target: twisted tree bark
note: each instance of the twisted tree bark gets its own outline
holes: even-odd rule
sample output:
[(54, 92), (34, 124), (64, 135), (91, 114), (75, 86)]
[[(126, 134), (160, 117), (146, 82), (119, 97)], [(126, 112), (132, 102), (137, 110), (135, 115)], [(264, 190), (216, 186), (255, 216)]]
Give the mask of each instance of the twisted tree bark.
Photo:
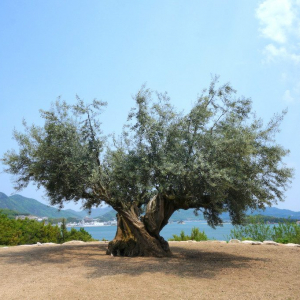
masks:
[(118, 220), (116, 236), (113, 241), (110, 242), (106, 253), (114, 256), (158, 256), (156, 257), (170, 256), (171, 253), (168, 242), (159, 234), (163, 227), (167, 224), (170, 217), (175, 210), (174, 204), (169, 200), (161, 196), (154, 196), (148, 204), (146, 208), (146, 214), (140, 218), (137, 212), (137, 208), (133, 205), (128, 209), (117, 209), (117, 222)]

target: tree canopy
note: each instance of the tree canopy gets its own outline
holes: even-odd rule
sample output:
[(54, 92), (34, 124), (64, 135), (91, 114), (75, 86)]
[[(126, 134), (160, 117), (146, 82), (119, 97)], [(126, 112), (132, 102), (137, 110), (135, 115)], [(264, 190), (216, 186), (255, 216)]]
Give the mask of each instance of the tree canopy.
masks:
[[(118, 230), (115, 240), (119, 243), (111, 243), (111, 253), (123, 255), (144, 255), (159, 253), (141, 248), (142, 241), (156, 240), (147, 248), (156, 247), (159, 243), (165, 252), (169, 250), (159, 233), (175, 210), (194, 208), (195, 212), (202, 211), (209, 224), (213, 226), (220, 224), (219, 214), (228, 210), (233, 223), (238, 224), (243, 221), (245, 209), (260, 209), (284, 199), (284, 194), (292, 176), (292, 170), (284, 165), (283, 158), (290, 152), (276, 143), (275, 136), (285, 112), (275, 116), (266, 125), (251, 111), (251, 99), (236, 96), (236, 91), (228, 84), (220, 85), (215, 77), (208, 88), (202, 92), (189, 112), (185, 113), (176, 111), (172, 105), (167, 93), (154, 92), (143, 86), (134, 97), (135, 107), (131, 109), (122, 134), (118, 137), (113, 135), (110, 139), (101, 132), (100, 113), (106, 103), (95, 100), (90, 104), (85, 104), (79, 97), (76, 105), (70, 105), (58, 99), (49, 111), (40, 111), (45, 123), (43, 127), (33, 125), (29, 126), (24, 122), (25, 132), (14, 131), (14, 137), (19, 145), (19, 151), (7, 151), (2, 160), (8, 166), (6, 172), (16, 175), (15, 188), (21, 189), (27, 186), (30, 181), (44, 187), (51, 203), (62, 205), (66, 201), (83, 199), (85, 208), (97, 206), (104, 202), (112, 206), (118, 213)], [(124, 241), (132, 240), (133, 244), (128, 251)]]

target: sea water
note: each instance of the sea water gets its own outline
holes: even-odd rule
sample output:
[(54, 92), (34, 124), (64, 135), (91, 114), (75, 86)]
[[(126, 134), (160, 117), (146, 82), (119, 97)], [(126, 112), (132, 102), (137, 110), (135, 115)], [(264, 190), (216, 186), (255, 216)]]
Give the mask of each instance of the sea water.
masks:
[[(196, 221), (187, 221), (183, 224), (179, 224), (175, 222), (166, 225), (160, 233), (162, 237), (167, 240), (173, 236), (174, 234), (179, 235), (181, 231), (184, 231), (186, 235), (190, 235), (192, 227), (197, 227), (202, 232), (203, 230), (209, 239), (224, 240), (228, 240), (229, 238), (230, 232), (233, 227), (232, 223), (224, 223), (223, 226), (219, 226), (214, 229), (209, 226), (206, 222)], [(99, 240), (105, 239), (106, 240), (111, 240), (115, 237), (117, 226), (96, 226), (94, 227), (83, 227), (86, 231), (90, 233), (93, 238)], [(74, 228), (79, 229), (79, 226)], [(67, 229), (70, 230), (70, 228)]]

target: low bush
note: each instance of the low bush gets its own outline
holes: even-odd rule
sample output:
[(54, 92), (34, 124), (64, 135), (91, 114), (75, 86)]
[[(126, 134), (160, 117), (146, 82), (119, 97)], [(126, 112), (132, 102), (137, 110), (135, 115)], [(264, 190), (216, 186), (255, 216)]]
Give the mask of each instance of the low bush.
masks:
[(74, 229), (76, 228), (71, 228), (71, 230), (67, 232), (67, 236), (65, 237), (65, 241), (78, 240), (86, 242), (91, 241), (96, 241), (96, 240), (92, 238), (92, 237), (88, 232), (83, 229), (85, 228), (81, 228), (78, 230)]
[(52, 226), (51, 224), (45, 225), (44, 222), (38, 222), (34, 220), (24, 219), (26, 220), (17, 220), (8, 218), (6, 215), (0, 213), (0, 245), (12, 245), (34, 244), (38, 242), (42, 243), (51, 242), (56, 243), (60, 243), (72, 240), (94, 241), (90, 234), (82, 228), (78, 231), (72, 228), (71, 231), (67, 231), (65, 227)]
[(273, 240), (277, 242), (284, 243), (293, 243), (300, 244), (300, 226), (295, 223), (293, 223), (288, 221), (284, 223), (281, 223), (273, 227), (273, 232), (274, 230), (273, 236)]
[(173, 235), (173, 238), (169, 239), (169, 241), (184, 241), (191, 240), (200, 241), (204, 241), (208, 240), (207, 236), (204, 231), (202, 232), (200, 232), (199, 228), (193, 227), (191, 231), (191, 235), (185, 235), (184, 231), (181, 231), (180, 235)]
[(246, 225), (242, 225), (236, 226), (232, 229), (229, 237), (233, 239), (237, 239), (242, 240), (249, 239), (257, 241), (272, 240), (281, 243), (293, 243), (300, 244), (300, 226), (288, 219), (285, 222), (274, 225), (265, 224), (262, 218), (254, 216), (248, 219), (248, 223)]
[(240, 225), (236, 226), (232, 229), (230, 234), (230, 238), (238, 239), (240, 240), (251, 239), (257, 241), (271, 240), (272, 238), (273, 233), (272, 229), (270, 225), (264, 223), (262, 218), (254, 216), (255, 217), (249, 217), (247, 221), (248, 223), (245, 225)]

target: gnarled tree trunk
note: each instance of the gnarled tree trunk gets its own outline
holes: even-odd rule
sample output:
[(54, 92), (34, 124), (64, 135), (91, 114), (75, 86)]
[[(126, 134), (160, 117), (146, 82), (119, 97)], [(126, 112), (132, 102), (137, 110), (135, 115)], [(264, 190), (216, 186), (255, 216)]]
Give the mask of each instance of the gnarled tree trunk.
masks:
[(117, 232), (114, 240), (109, 243), (107, 253), (108, 254), (116, 256), (158, 256), (156, 257), (170, 256), (171, 253), (168, 242), (163, 239), (159, 234), (162, 229), (167, 223), (175, 208), (173, 202), (161, 196), (155, 196), (147, 205), (145, 216), (139, 217), (136, 206), (134, 205), (127, 209), (116, 209), (118, 213), (117, 216)]

